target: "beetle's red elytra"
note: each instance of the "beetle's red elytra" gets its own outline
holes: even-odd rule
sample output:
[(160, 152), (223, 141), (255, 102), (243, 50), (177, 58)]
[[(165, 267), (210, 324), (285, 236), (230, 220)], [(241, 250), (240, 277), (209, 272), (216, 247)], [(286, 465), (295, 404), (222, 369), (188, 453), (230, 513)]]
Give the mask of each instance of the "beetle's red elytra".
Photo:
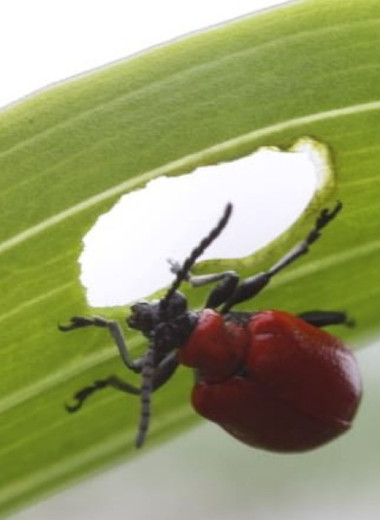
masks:
[[(148, 347), (142, 357), (132, 360), (120, 324), (99, 316), (88, 317), (74, 316), (68, 325), (59, 327), (62, 332), (89, 326), (104, 327), (108, 329), (127, 368), (141, 375), (141, 386), (135, 387), (114, 374), (97, 381), (75, 393), (76, 404), (65, 407), (70, 412), (77, 412), (89, 396), (101, 389), (109, 387), (139, 397), (141, 401), (141, 414), (135, 443), (138, 448), (144, 444), (150, 421), (150, 395), (171, 379), (179, 364), (191, 367), (195, 374), (195, 382), (192, 392), (192, 403), (195, 410), (204, 417), (215, 422), (237, 439), (251, 446), (277, 452), (302, 452), (321, 446), (342, 434), (350, 428), (360, 402), (362, 391), (361, 378), (355, 357), (341, 340), (322, 328), (331, 325), (352, 325), (346, 314), (340, 311), (313, 310), (295, 315), (281, 310), (261, 310), (246, 312), (231, 310), (234, 306), (256, 296), (270, 281), (272, 277), (308, 251), (310, 246), (320, 237), (321, 231), (342, 210), (340, 202), (331, 211), (323, 209), (308, 235), (268, 270), (241, 281), (233, 270), (201, 276), (192, 276), (190, 270), (196, 261), (227, 225), (232, 212), (232, 205), (228, 204), (219, 222), (191, 253), (181, 265), (171, 260), (171, 269), (176, 278), (162, 300), (149, 302), (141, 301), (131, 306), (131, 314), (126, 320), (129, 327), (138, 330), (147, 338)], [(185, 281), (196, 287), (211, 283), (217, 283), (209, 295), (203, 309), (194, 311), (188, 310), (186, 298), (177, 289)]]
[[(204, 417), (217, 423), (233, 436), (249, 445), (273, 451), (305, 451), (325, 443), (348, 429), (355, 414), (361, 392), (361, 383), (355, 358), (339, 339), (293, 315), (282, 311), (265, 311), (254, 314), (243, 324), (225, 321), (216, 311), (206, 309), (200, 318), (201, 324), (179, 352), (180, 363), (198, 369), (198, 379), (192, 391), (192, 403), (196, 411)], [(226, 352), (223, 358), (219, 355), (221, 345), (227, 345)], [(216, 374), (212, 361), (215, 357), (220, 370)]]

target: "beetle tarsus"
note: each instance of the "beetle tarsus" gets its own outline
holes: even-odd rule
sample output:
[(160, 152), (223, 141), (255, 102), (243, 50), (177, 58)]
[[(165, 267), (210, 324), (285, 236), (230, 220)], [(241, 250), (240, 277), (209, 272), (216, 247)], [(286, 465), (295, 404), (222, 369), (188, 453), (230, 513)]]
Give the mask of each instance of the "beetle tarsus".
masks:
[(107, 320), (104, 318), (96, 316), (92, 317), (78, 316), (74, 316), (70, 318), (70, 323), (67, 325), (63, 325), (59, 324), (58, 329), (63, 332), (65, 332), (94, 325), (98, 326), (107, 327)]

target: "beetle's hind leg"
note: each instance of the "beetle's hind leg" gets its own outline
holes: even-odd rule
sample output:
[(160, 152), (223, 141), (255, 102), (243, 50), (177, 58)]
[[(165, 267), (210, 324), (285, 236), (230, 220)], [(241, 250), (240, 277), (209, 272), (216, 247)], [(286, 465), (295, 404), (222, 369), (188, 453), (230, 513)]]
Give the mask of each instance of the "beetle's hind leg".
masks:
[(354, 320), (348, 316), (345, 312), (337, 311), (324, 311), (314, 310), (298, 314), (298, 317), (302, 319), (308, 323), (316, 327), (323, 327), (331, 325), (345, 325), (352, 328), (355, 324)]

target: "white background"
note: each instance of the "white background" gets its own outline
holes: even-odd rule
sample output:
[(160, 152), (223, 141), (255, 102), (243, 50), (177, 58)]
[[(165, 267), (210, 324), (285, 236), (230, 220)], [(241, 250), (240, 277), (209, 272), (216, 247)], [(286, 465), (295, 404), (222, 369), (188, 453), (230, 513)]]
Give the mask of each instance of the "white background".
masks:
[[(370, 398), (378, 392), (375, 351), (368, 350), (360, 357), (366, 376), (366, 388), (371, 388), (354, 431), (341, 441), (313, 454), (296, 457), (283, 457), (248, 449), (222, 433), (216, 426), (206, 424), (153, 452), (144, 454), (133, 462), (105, 473), (26, 510), (13, 518), (21, 520), (130, 518), (134, 520), (157, 519), (258, 519), (262, 520), (287, 519), (378, 519), (379, 501), (376, 497), (379, 485), (377, 452), (380, 427), (371, 411), (376, 404)], [(269, 1), (228, 0), (180, 2), (176, 0), (103, 1), (69, 0), (64, 2), (16, 0), (3, 0), (0, 5), (0, 106), (4, 106), (49, 84), (126, 56), (180, 35), (245, 14), (274, 3)], [(361, 466), (363, 438), (368, 448), (373, 441), (373, 464)], [(368, 429), (368, 413), (372, 421), (373, 429)]]
[(217, 1), (197, 0), (182, 2), (171, 0), (140, 0), (136, 2), (129, 2), (125, 0), (67, 0), (63, 2), (54, 2), (47, 0), (2, 0), (0, 4), (0, 35), (1, 63), (0, 106), (3, 106), (50, 84), (130, 55), (180, 36), (266, 7), (272, 4), (281, 4), (285, 1), (251, 0)]

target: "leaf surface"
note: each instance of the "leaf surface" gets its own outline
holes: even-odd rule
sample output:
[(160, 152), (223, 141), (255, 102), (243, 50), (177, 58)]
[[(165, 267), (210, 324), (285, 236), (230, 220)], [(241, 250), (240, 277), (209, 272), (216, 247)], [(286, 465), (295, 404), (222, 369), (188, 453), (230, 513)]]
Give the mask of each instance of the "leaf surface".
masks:
[[(116, 350), (103, 330), (84, 330), (68, 335), (59, 334), (55, 326), (73, 314), (90, 314), (78, 278), (78, 260), (83, 236), (99, 215), (109, 209), (122, 193), (133, 190), (157, 175), (186, 173), (198, 166), (237, 158), (263, 145), (290, 146), (300, 137), (309, 136), (329, 146), (338, 183), (326, 190), (292, 229), (263, 252), (243, 261), (209, 262), (202, 267), (210, 271), (221, 265), (235, 268), (244, 276), (267, 265), (304, 233), (322, 206), (342, 199), (345, 211), (313, 252), (282, 275), (257, 301), (257, 307), (274, 307), (297, 311), (312, 308), (348, 309), (359, 325), (341, 333), (355, 345), (359, 338), (379, 330), (380, 178), (379, 169), (380, 85), (380, 4), (376, 0), (358, 1), (308, 0), (249, 17), (178, 41), (49, 89), (3, 111), (0, 116), (0, 288), (1, 292), (0, 409), (0, 511), (5, 512), (120, 457), (132, 453), (138, 407), (138, 401), (111, 392), (100, 395), (76, 417), (65, 414), (62, 403), (82, 386), (109, 373), (124, 374)], [(154, 418), (150, 439), (151, 445), (196, 421), (189, 404), (190, 374), (183, 370), (169, 386), (154, 395)], [(128, 331), (129, 344), (134, 355), (142, 351), (143, 340)], [(110, 315), (122, 318), (126, 309), (115, 309)], [(196, 306), (204, 296), (197, 294), (190, 301)]]

